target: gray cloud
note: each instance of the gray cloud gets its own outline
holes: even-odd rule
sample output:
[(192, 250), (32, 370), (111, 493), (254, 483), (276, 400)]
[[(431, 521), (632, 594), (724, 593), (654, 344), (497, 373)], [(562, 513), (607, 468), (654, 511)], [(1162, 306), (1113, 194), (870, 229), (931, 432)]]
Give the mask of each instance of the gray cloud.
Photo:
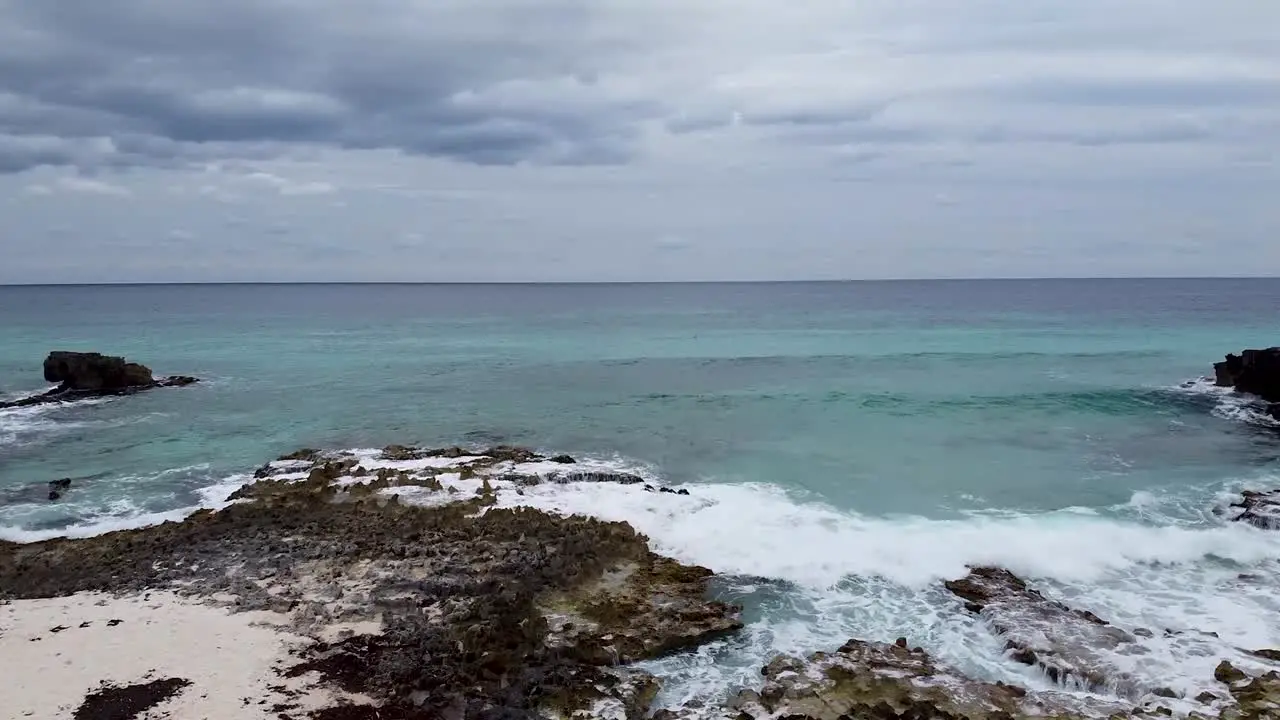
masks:
[(1280, 182), (1280, 46), (1274, 42), (1280, 4), (1245, 0), (1203, 4), (1156, 0), (812, 1), (790, 5), (772, 0), (430, 0), (229, 0), (216, 4), (146, 0), (0, 0), (0, 282), (112, 280), (485, 280), (678, 279), (1280, 272), (1280, 215), (1269, 190)]
[[(0, 125), (14, 136), (49, 132), (75, 138), (106, 137), (118, 141), (117, 163), (130, 164), (205, 157), (205, 144), (220, 144), (223, 153), (237, 151), (241, 143), (263, 146), (311, 143), (356, 148), (386, 148), (484, 163), (543, 162), (618, 162), (626, 158), (647, 104), (593, 88), (589, 4), (573, 2), (538, 4), (509, 0), (477, 6), (452, 1), (419, 6), (388, 0), (365, 5), (321, 2), (303, 12), (286, 0), (233, 0), (213, 6), (185, 3), (158, 4), (147, 0), (68, 0), (51, 4), (37, 0), (0, 0), (0, 12), (6, 19), (0, 39)], [(87, 164), (97, 160), (55, 151), (35, 152), (0, 146), (2, 168), (9, 172), (40, 164)]]

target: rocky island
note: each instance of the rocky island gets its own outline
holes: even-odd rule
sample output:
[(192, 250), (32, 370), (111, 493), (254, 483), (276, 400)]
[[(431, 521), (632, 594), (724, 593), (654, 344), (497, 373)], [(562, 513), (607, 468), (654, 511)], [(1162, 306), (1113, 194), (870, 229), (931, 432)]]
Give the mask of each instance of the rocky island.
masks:
[(619, 483), (654, 492), (669, 490), (588, 462), (511, 447), (428, 449), (392, 446), (372, 452), (300, 450), (263, 465), (223, 506), (149, 528), (24, 544), (0, 543), (0, 642), (8, 691), (0, 706), (14, 717), (129, 718), (193, 717), (340, 720), (535, 718), (721, 718), (738, 720), (876, 718), (998, 719), (1155, 717), (1177, 713), (1234, 718), (1280, 718), (1280, 653), (1261, 651), (1249, 668), (1222, 662), (1215, 677), (1221, 690), (1186, 699), (1171, 689), (1142, 685), (1102, 657), (1107, 649), (1141, 653), (1142, 628), (1126, 630), (1047, 598), (1007, 570), (981, 567), (944, 585), (1007, 644), (1010, 661), (1036, 667), (1062, 690), (1031, 689), (973, 679), (902, 638), (896, 644), (857, 640), (804, 657), (781, 656), (764, 667), (757, 687), (733, 688), (697, 707), (656, 708), (653, 701), (663, 682), (634, 663), (697, 647), (742, 629), (741, 608), (714, 598), (710, 570), (661, 557), (630, 525), (521, 507), (522, 497), (544, 484)]
[(32, 406), (50, 403), (69, 402), (97, 397), (131, 394), (154, 388), (183, 386), (199, 382), (195, 377), (186, 376), (154, 377), (151, 369), (143, 365), (126, 361), (123, 357), (109, 356), (94, 352), (52, 351), (45, 359), (43, 365), (44, 380), (51, 383), (59, 383), (58, 387), (46, 392), (12, 401), (0, 401), (0, 409)]

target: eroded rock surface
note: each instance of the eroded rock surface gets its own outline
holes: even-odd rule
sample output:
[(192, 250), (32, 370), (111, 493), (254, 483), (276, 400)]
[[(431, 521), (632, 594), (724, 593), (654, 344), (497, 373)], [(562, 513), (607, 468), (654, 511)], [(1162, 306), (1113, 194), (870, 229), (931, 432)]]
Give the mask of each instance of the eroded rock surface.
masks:
[(1253, 677), (1225, 661), (1218, 666), (1215, 676), (1221, 683), (1227, 685), (1231, 699), (1221, 711), (1219, 716), (1225, 720), (1280, 720), (1280, 672), (1272, 671)]
[(1030, 692), (1013, 686), (972, 680), (936, 661), (919, 648), (911, 649), (905, 641), (889, 644), (851, 640), (833, 653), (818, 652), (805, 659), (786, 656), (777, 658), (763, 669), (764, 685), (760, 691), (747, 691), (738, 695), (729, 705), (747, 718), (760, 719), (777, 717), (813, 720), (916, 718), (945, 718), (949, 720), (978, 720), (1038, 716), (1065, 717), (1104, 717), (1130, 709), (1124, 703), (1110, 703), (1062, 693)]
[(966, 578), (946, 582), (946, 588), (965, 601), (967, 609), (980, 615), (1006, 642), (1011, 658), (1021, 663), (1039, 667), (1053, 680), (1064, 685), (1106, 690), (1125, 696), (1136, 697), (1152, 690), (1141, 686), (1136, 679), (1113, 666), (1106, 655), (1118, 651), (1137, 653), (1144, 651), (1134, 636), (1087, 611), (1075, 610), (1045, 597), (1009, 571), (999, 568), (974, 568)]
[(1280, 528), (1280, 490), (1268, 491), (1243, 491), (1241, 501), (1230, 506), (1234, 513), (1230, 520), (1248, 523), (1258, 528), (1271, 530)]
[[(29, 544), (0, 543), (0, 599), (62, 596), (89, 590), (125, 593), (164, 587), (243, 610), (275, 610), (293, 630), (315, 639), (292, 673), (318, 672), (326, 682), (375, 701), (374, 705), (331, 708), (317, 718), (473, 718), (644, 717), (658, 687), (657, 679), (618, 665), (689, 647), (740, 627), (739, 608), (708, 599), (709, 570), (681, 565), (651, 552), (644, 537), (625, 524), (553, 515), (532, 509), (495, 507), (499, 494), (519, 490), (485, 476), (540, 461), (536, 455), (512, 449), (443, 455), (409, 448), (363, 456), (301, 451), (265, 466), (260, 480), (241, 489), (236, 502), (219, 511), (200, 511), (184, 521), (83, 539), (61, 539)], [(425, 493), (429, 502), (410, 505), (396, 493)]]

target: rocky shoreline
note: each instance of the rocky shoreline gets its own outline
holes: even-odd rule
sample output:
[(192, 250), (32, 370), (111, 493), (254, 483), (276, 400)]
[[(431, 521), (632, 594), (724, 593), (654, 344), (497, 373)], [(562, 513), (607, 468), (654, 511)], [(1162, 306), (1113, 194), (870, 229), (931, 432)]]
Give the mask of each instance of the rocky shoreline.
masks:
[[(711, 707), (655, 709), (652, 704), (662, 682), (633, 664), (706, 644), (742, 629), (741, 609), (712, 597), (712, 571), (658, 556), (630, 525), (519, 507), (521, 495), (544, 483), (617, 483), (655, 492), (679, 492), (567, 456), (545, 457), (518, 447), (434, 449), (392, 446), (374, 453), (297, 451), (260, 467), (223, 509), (200, 511), (182, 521), (91, 537), (24, 544), (0, 543), (0, 600), (17, 604), (96, 593), (127, 599), (163, 593), (235, 614), (266, 616), (298, 641), (271, 670), (277, 678), (259, 701), (272, 718), (334, 720), (405, 718), (769, 718), (910, 718), (1133, 717), (1191, 713), (1228, 718), (1280, 718), (1280, 652), (1260, 650), (1248, 672), (1224, 661), (1216, 676), (1221, 690), (1186, 699), (1172, 689), (1147, 685), (1107, 662), (1105, 652), (1140, 654), (1148, 629), (1121, 629), (1094, 615), (1051, 600), (1005, 569), (979, 568), (944, 585), (1006, 645), (1010, 661), (1034, 667), (1063, 689), (1047, 692), (969, 678), (903, 638), (892, 645), (858, 640), (805, 657), (779, 657), (763, 668), (759, 688), (724, 688), (723, 699)], [(175, 676), (140, 678), (86, 695), (80, 704), (146, 695), (154, 709), (201, 692), (200, 681)]]

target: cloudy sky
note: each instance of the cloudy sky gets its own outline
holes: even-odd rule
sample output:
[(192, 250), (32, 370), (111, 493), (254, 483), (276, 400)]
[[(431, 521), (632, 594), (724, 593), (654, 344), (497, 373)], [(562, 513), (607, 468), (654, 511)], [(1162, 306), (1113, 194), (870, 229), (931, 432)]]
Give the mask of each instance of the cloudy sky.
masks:
[(1280, 275), (1280, 2), (1266, 0), (381, 0), (0, 0), (0, 282), (630, 280), (1057, 276)]

